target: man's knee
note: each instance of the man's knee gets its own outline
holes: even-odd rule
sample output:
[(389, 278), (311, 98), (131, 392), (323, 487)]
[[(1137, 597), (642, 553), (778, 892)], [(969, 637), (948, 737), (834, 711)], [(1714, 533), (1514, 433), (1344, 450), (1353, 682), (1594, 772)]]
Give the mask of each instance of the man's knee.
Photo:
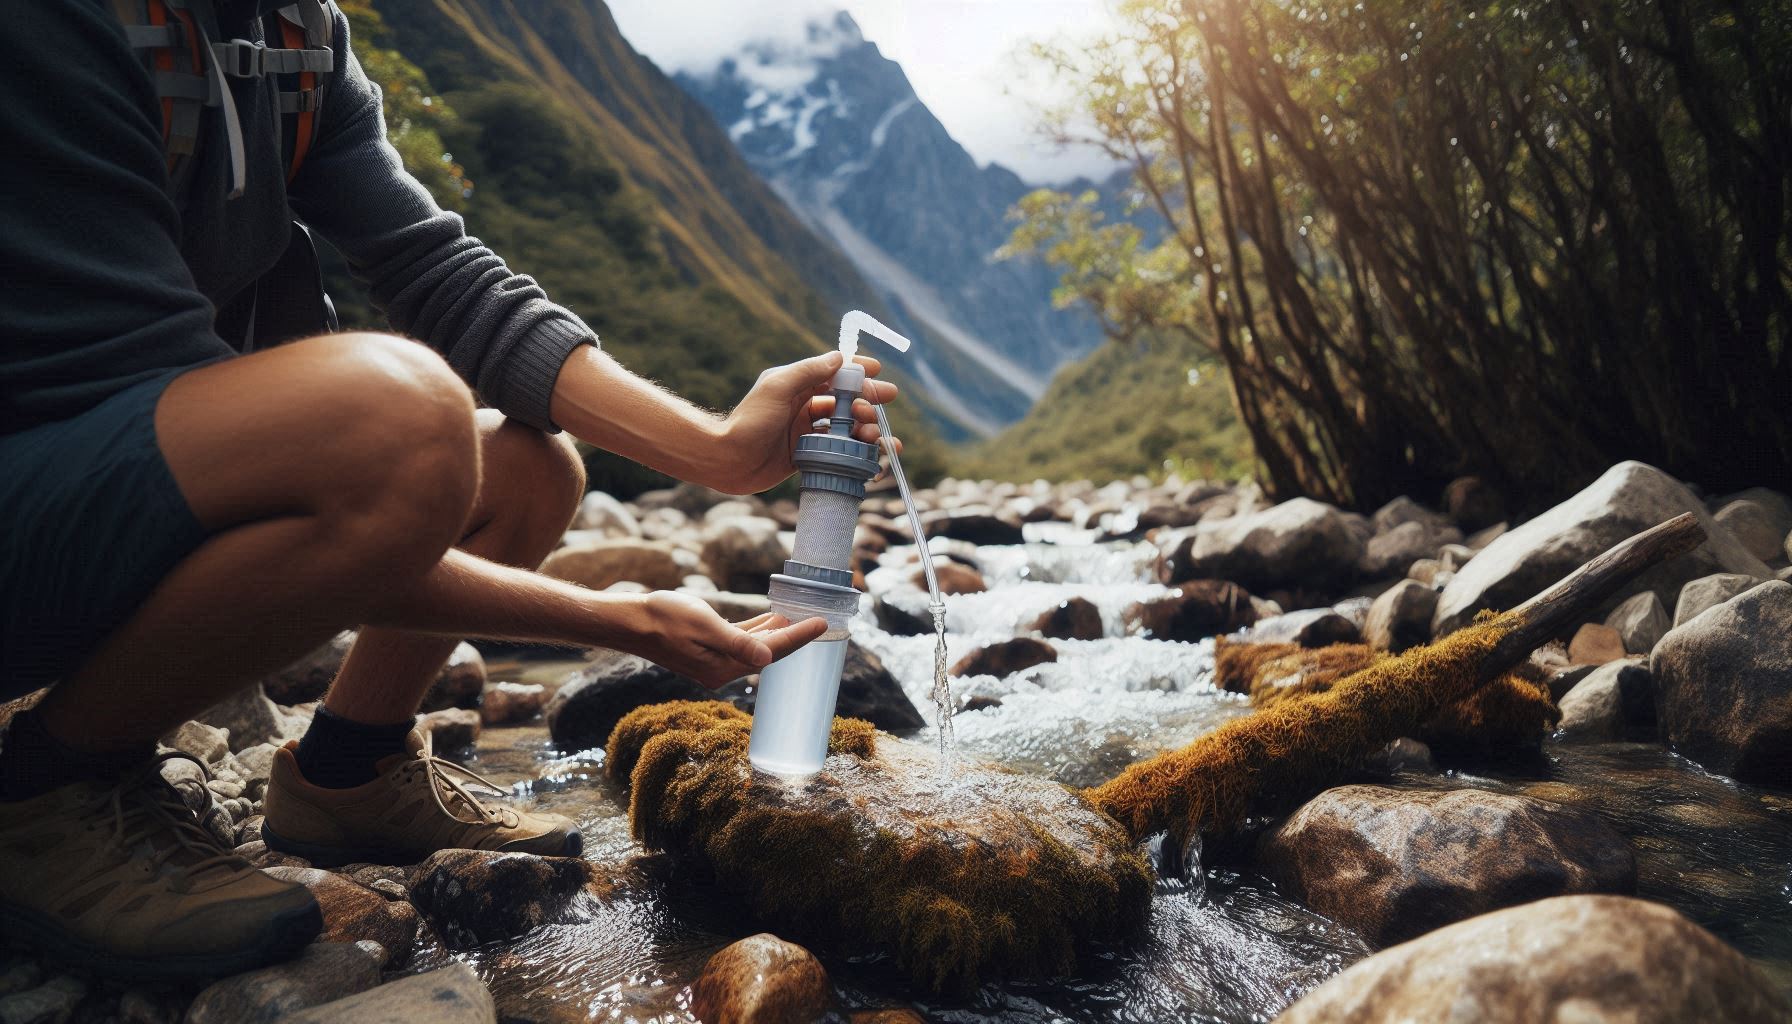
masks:
[[(513, 521), (530, 551), (517, 553), (525, 560), (545, 555), (570, 523), (585, 492), (586, 478), (583, 462), (574, 442), (566, 434), (548, 434), (509, 419), (491, 426), (488, 434), (484, 463), (483, 498)], [(481, 410), (480, 418), (497, 417), (496, 412)]]
[(336, 422), (319, 425), (337, 431), (353, 449), (342, 453), (361, 465), (362, 493), (352, 496), (345, 511), (367, 529), (414, 541), (419, 548), (445, 550), (460, 538), (478, 489), (479, 448), (470, 391), (439, 356), (421, 344), (378, 333), (348, 332), (308, 342), (316, 346), (317, 370), (328, 377), (335, 394), (327, 414)]

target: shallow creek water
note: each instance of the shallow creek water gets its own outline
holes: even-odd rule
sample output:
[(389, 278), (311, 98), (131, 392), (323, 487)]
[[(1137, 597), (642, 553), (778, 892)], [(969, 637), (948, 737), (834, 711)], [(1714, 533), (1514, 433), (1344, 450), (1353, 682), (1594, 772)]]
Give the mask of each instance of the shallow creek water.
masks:
[[(1099, 607), (1107, 634), (1098, 641), (1053, 641), (1060, 659), (1007, 678), (953, 679), (955, 694), (1000, 697), (1001, 705), (955, 717), (956, 751), (1078, 786), (1104, 781), (1135, 760), (1177, 746), (1249, 710), (1242, 700), (1211, 685), (1211, 643), (1183, 644), (1123, 635), (1122, 612), (1131, 603), (1165, 591), (1150, 580), (1149, 545), (1095, 542), (1065, 528), (1025, 545), (977, 549), (988, 592), (946, 597), (951, 657), (1015, 634), (1018, 625), (1074, 595)], [(1149, 938), (1139, 947), (1100, 955), (1075, 979), (1047, 985), (991, 985), (969, 1000), (917, 998), (888, 962), (842, 959), (816, 948), (851, 1009), (913, 1006), (937, 1021), (1262, 1021), (1368, 952), (1358, 936), (1280, 896), (1267, 880), (1223, 867), (1209, 870), (1204, 881), (1159, 883)], [(1415, 787), (1481, 787), (1589, 806), (1632, 840), (1638, 854), (1640, 895), (1673, 906), (1735, 945), (1792, 993), (1792, 796), (1735, 785), (1649, 744), (1549, 745), (1540, 764), (1491, 774), (1401, 775), (1394, 784)], [(543, 927), (521, 939), (458, 954), (481, 972), (497, 998), (501, 1019), (536, 1021), (689, 1021), (687, 988), (712, 952), (759, 929), (725, 895), (669, 871), (637, 895), (585, 907), (573, 923)], [(466, 763), (512, 788), (520, 801), (578, 819), (592, 860), (614, 864), (641, 852), (628, 836), (625, 794), (603, 777), (601, 751), (556, 752), (541, 725), (488, 729)], [(920, 741), (934, 740), (934, 636), (891, 637), (865, 611), (852, 624), (854, 638), (880, 656), (930, 723)], [(573, 666), (567, 663), (493, 664), (493, 678), (557, 684)], [(896, 548), (867, 580), (873, 594), (899, 585), (914, 571), (913, 548)], [(440, 963), (446, 952), (421, 953), (416, 968)]]

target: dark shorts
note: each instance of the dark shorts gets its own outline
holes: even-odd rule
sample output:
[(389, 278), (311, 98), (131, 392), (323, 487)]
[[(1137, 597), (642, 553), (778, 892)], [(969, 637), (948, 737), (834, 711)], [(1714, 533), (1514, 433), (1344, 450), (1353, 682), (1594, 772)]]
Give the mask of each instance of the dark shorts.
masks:
[(206, 532), (187, 505), (157, 444), (154, 415), (162, 391), (183, 371), (174, 371), (126, 389), (78, 417), (0, 437), (0, 699), (9, 699), (50, 684), (76, 667), (144, 601), (156, 584), (205, 540)]

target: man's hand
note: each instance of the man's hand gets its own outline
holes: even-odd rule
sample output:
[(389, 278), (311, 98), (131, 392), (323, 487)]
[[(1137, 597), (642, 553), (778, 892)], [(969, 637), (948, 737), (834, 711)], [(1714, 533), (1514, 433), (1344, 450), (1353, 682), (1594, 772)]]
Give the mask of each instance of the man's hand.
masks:
[(759, 670), (827, 632), (825, 619), (812, 618), (793, 624), (777, 613), (766, 613), (737, 624), (728, 623), (705, 602), (693, 596), (668, 590), (641, 595), (641, 601), (624, 626), (624, 634), (614, 645), (714, 689)]
[[(842, 360), (836, 351), (763, 371), (749, 392), (723, 422), (717, 442), (719, 455), (717, 478), (705, 482), (717, 489), (737, 494), (753, 493), (773, 486), (797, 471), (791, 457), (798, 437), (813, 430), (814, 422), (832, 416), (835, 403), (829, 385)], [(882, 367), (874, 357), (856, 356), (855, 360), (865, 367), (867, 375), (862, 399), (854, 403), (855, 439), (877, 445), (880, 434), (871, 402), (885, 403), (896, 397), (896, 385), (874, 379)]]

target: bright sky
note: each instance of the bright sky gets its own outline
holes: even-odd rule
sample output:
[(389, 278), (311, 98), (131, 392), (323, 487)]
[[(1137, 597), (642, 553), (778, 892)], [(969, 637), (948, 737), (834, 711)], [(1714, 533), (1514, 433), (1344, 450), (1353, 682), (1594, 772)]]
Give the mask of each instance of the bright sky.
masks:
[(1033, 183), (1056, 183), (1081, 174), (1099, 175), (1110, 168), (1097, 153), (1060, 150), (1037, 133), (1037, 106), (1055, 101), (1061, 88), (1031, 66), (1023, 53), (1028, 43), (1038, 39), (1079, 38), (1100, 31), (1110, 18), (1105, 0), (707, 0), (610, 0), (610, 6), (626, 38), (666, 70), (706, 71), (750, 41), (767, 38), (800, 39), (804, 22), (842, 8), (850, 12), (869, 41), (902, 65), (920, 98), (979, 163), (1000, 162)]

